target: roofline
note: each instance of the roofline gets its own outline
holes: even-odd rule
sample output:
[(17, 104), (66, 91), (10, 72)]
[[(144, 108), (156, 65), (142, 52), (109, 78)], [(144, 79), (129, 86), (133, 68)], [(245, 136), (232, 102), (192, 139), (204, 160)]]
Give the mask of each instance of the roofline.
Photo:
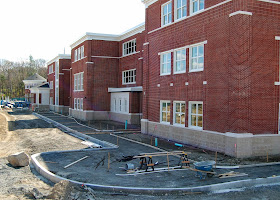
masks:
[(71, 59), (71, 55), (69, 54), (58, 54), (56, 57), (46, 63), (47, 65), (47, 66), (56, 61), (60, 59)]
[(144, 2), (146, 9), (148, 7), (154, 3), (158, 1), (159, 0), (141, 0), (142, 2), (143, 4)]
[(80, 38), (70, 45), (71, 49), (75, 48), (77, 46), (85, 41), (90, 40), (99, 40), (112, 41), (116, 41), (118, 42), (130, 37), (139, 33), (143, 32), (145, 29), (145, 23), (142, 23), (126, 31), (119, 35), (110, 34), (92, 33), (88, 32), (85, 34)]

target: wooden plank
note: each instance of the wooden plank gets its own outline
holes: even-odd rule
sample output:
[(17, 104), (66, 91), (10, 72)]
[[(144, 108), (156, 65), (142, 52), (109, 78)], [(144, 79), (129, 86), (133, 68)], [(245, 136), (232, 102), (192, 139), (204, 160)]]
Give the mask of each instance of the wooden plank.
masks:
[(64, 169), (65, 169), (83, 160), (89, 157), (90, 156), (86, 156), (74, 162), (70, 163), (70, 164), (65, 166)]

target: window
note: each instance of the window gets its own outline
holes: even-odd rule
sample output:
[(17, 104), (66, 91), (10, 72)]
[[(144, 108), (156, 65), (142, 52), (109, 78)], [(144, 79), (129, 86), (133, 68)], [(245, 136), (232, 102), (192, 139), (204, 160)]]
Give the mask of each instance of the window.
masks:
[(170, 1), (168, 2), (167, 3), (162, 5), (162, 26), (166, 25), (172, 22), (172, 2)]
[(161, 111), (160, 118), (160, 122), (166, 123), (170, 123), (170, 101), (161, 101), (161, 108), (160, 113)]
[(52, 74), (53, 72), (53, 65), (50, 65), (49, 68), (49, 74)]
[(185, 102), (174, 102), (174, 106), (173, 111), (174, 112), (173, 116), (174, 118), (173, 123), (177, 125), (185, 125), (185, 111), (186, 109)]
[(78, 99), (74, 98), (74, 109), (77, 109), (77, 100)]
[(168, 53), (161, 54), (161, 65), (160, 74), (163, 75), (167, 75), (171, 73), (171, 54), (170, 52)]
[(80, 101), (80, 110), (83, 110), (83, 98), (81, 98)]
[(50, 81), (50, 85), (49, 83), (50, 89), (53, 89), (53, 81)]
[(81, 59), (84, 58), (84, 46), (81, 46)]
[(186, 17), (187, 9), (187, 5), (186, 7), (187, 1), (188, 0), (176, 0), (176, 8), (175, 13), (176, 19), (180, 19), (181, 18)]
[(189, 71), (192, 72), (199, 71), (203, 71), (204, 65), (204, 44), (196, 46), (190, 48), (190, 67)]
[(203, 125), (203, 102), (189, 102), (189, 127), (202, 129)]
[(182, 73), (186, 72), (186, 49), (180, 49), (182, 50), (178, 50), (174, 52), (174, 73)]
[(78, 59), (79, 61), (81, 59), (80, 48), (78, 48), (78, 57), (77, 55)]
[(123, 56), (135, 53), (136, 51), (136, 39), (133, 39), (133, 40), (123, 43)]
[(131, 69), (133, 70), (129, 70), (123, 71), (122, 76), (122, 80), (123, 84), (131, 84), (136, 83), (136, 69)]
[(74, 61), (77, 61), (78, 55), (77, 49), (75, 50)]
[(204, 9), (204, 0), (190, 0), (190, 10), (191, 14), (192, 14)]
[(74, 74), (74, 91), (83, 91), (84, 89), (83, 87), (84, 83), (83, 85), (84, 77), (84, 72), (82, 72)]

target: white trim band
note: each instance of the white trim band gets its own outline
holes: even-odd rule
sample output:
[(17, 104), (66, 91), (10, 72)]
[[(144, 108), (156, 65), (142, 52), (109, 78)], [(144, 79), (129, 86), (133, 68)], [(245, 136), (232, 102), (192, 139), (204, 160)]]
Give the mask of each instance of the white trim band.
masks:
[(280, 40), (280, 36), (275, 36), (275, 40)]
[(269, 3), (280, 4), (280, 2), (271, 0), (257, 0), (259, 1)]
[(137, 86), (139, 87), (131, 87), (117, 88), (108, 88), (108, 92), (141, 92), (143, 91), (143, 87), (141, 86)]
[(230, 16), (228, 17), (231, 17), (239, 14), (248, 15), (252, 16), (252, 12), (242, 11), (237, 11), (228, 15)]

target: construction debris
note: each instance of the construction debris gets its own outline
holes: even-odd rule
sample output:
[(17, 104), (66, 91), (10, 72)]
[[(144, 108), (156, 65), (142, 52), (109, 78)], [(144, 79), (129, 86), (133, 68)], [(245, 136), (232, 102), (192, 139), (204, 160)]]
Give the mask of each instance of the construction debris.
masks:
[(64, 169), (65, 169), (83, 160), (89, 157), (90, 156), (86, 156), (72, 163), (70, 163), (70, 164), (65, 166)]
[(230, 172), (222, 174), (219, 174), (218, 177), (221, 178), (229, 178), (236, 177), (245, 176), (249, 175), (245, 173), (233, 172), (235, 171), (230, 171)]

